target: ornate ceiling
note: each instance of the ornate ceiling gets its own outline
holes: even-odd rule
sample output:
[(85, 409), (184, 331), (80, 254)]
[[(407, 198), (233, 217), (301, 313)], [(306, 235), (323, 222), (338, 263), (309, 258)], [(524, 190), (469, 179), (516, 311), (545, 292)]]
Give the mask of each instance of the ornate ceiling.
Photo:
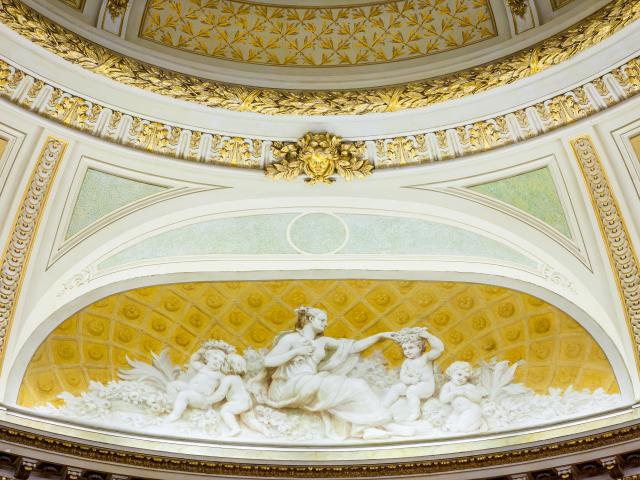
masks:
[[(213, 471), (207, 459), (223, 458), (230, 463), (217, 473), (238, 475), (240, 462), (291, 463), (298, 470), (267, 470), (277, 476), (316, 475), (304, 465), (351, 465), (338, 475), (425, 473), (431, 466), (456, 479), (455, 469), (526, 461), (606, 444), (593, 431), (621, 427), (605, 441), (615, 454), (638, 424), (640, 328), (638, 238), (640, 123), (638, 119), (640, 0), (562, 1), (417, 0), (282, 2), (214, 1), (0, 0), (0, 209), (10, 213), (0, 221), (4, 250), (0, 272), (1, 420), (15, 430), (0, 429), (0, 443), (65, 445), (102, 459), (94, 448), (143, 451), (146, 469), (173, 461), (176, 469)], [(214, 382), (240, 380), (251, 396), (233, 416), (242, 426), (239, 437), (224, 410), (234, 397), (179, 408), (178, 394), (197, 390), (200, 372)], [(425, 353), (434, 355), (433, 390), (421, 395), (416, 418), (402, 371), (413, 360), (403, 347), (427, 325)], [(305, 303), (328, 313), (326, 332), (316, 317), (312, 336), (304, 324), (293, 333), (294, 309)], [(259, 351), (262, 385), (235, 363), (234, 349), (248, 362)], [(301, 401), (277, 390), (282, 379), (310, 389)], [(387, 409), (384, 421), (344, 420), (352, 406), (368, 415)], [(467, 373), (464, 395), (448, 399), (457, 370)], [(130, 475), (145, 478), (126, 453), (116, 456)], [(225, 353), (220, 371), (201, 348)], [(49, 434), (37, 444), (21, 429)], [(395, 468), (400, 460), (419, 459), (409, 470)], [(556, 468), (561, 460), (546, 458), (544, 468)], [(288, 184), (264, 177), (293, 177)], [(343, 179), (362, 172), (356, 184)]]
[(184, 0), (168, 3), (161, 0), (148, 0), (140, 29), (140, 38), (156, 42), (169, 47), (216, 58), (255, 64), (322, 67), (387, 63), (422, 57), (467, 46), (496, 36), (497, 32), (491, 8), (487, 0), (449, 0), (445, 1), (423, 0), (396, 0), (345, 6), (257, 4), (243, 1), (202, 1)]
[[(183, 0), (176, 2), (146, 2), (122, 3), (115, 16), (105, 10), (96, 19), (97, 7), (93, 0), (82, 7), (83, 16), (71, 15), (59, 0), (37, 0), (38, 10), (54, 15), (56, 23), (114, 51), (172, 70), (224, 82), (208, 87), (209, 105), (224, 106), (213, 98), (225, 90), (224, 83), (273, 88), (259, 93), (255, 104), (268, 102), (271, 96), (278, 103), (291, 102), (277, 90), (340, 90), (418, 82), (395, 93), (390, 88), (386, 95), (401, 96), (391, 110), (420, 107), (434, 102), (433, 95), (425, 95), (429, 83), (425, 79), (460, 71), (445, 82), (452, 89), (458, 81), (465, 91), (453, 95), (465, 95), (482, 91), (481, 69), (468, 76), (462, 70), (494, 61), (549, 38), (607, 3), (603, 0), (592, 0), (586, 8), (578, 9), (569, 3), (554, 11), (549, 3), (536, 7), (533, 3), (520, 15), (514, 13), (505, 5), (493, 6), (485, 0), (407, 0), (348, 5), (335, 3), (295, 6), (272, 2), (264, 4), (240, 1), (206, 2)], [(601, 29), (603, 17), (617, 30), (637, 13), (625, 9), (600, 15), (597, 28), (589, 27), (596, 19), (570, 32), (535, 53), (535, 61), (530, 65), (530, 54), (515, 56), (488, 69), (491, 76), (498, 77), (510, 70), (508, 83), (543, 70), (571, 56), (608, 36), (613, 31)], [(14, 11), (12, 1), (6, 0), (4, 23), (11, 24), (10, 17), (23, 16), (23, 27), (34, 15), (24, 11)], [(326, 91), (319, 96), (341, 107), (320, 113), (366, 113), (345, 111), (345, 101), (336, 98), (337, 92)], [(118, 68), (114, 58), (102, 73), (125, 82), (126, 73)], [(417, 94), (430, 98), (429, 102), (410, 105)], [(195, 86), (197, 79), (177, 79), (181, 84)], [(64, 33), (48, 26), (49, 34), (61, 38)], [(161, 74), (166, 85), (171, 73), (160, 70), (153, 75)], [(79, 46), (77, 41), (68, 42), (61, 52)], [(471, 93), (468, 83), (473, 76), (479, 79)], [(288, 113), (315, 113), (290, 107)], [(139, 70), (136, 86), (141, 87), (144, 74)], [(506, 81), (495, 78), (491, 88)], [(374, 89), (365, 94), (379, 96)], [(247, 104), (242, 109), (257, 111)], [(385, 65), (393, 61), (392, 71)], [(128, 68), (141, 69), (129, 63)], [(86, 28), (85, 23), (99, 28)], [(303, 94), (290, 92), (297, 97)]]

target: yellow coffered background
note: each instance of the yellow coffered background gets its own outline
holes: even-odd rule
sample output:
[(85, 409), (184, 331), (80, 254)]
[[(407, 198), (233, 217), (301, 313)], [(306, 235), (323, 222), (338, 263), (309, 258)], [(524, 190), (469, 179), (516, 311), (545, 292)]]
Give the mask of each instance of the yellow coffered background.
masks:
[[(358, 338), (382, 331), (390, 331), (416, 325), (425, 325), (445, 343), (445, 352), (436, 364), (443, 370), (455, 359), (475, 363), (495, 357), (500, 360), (526, 361), (519, 369), (516, 379), (543, 394), (551, 387), (602, 388), (611, 393), (618, 392), (618, 386), (610, 365), (601, 348), (579, 324), (558, 309), (535, 297), (500, 287), (468, 283), (371, 280), (285, 280), (171, 284), (138, 289), (113, 295), (88, 306), (66, 320), (53, 331), (38, 349), (28, 365), (19, 394), (19, 404), (27, 407), (55, 401), (58, 394), (65, 390), (76, 394), (85, 390), (91, 380), (106, 382), (117, 378), (118, 369), (127, 366), (126, 357), (149, 361), (152, 353), (168, 347), (173, 363), (185, 363), (202, 342), (211, 338), (224, 339), (242, 351), (247, 347), (269, 348), (278, 332), (292, 328), (294, 323), (293, 309), (302, 304), (316, 305), (327, 310), (329, 318), (328, 336)], [(379, 348), (391, 366), (398, 366), (402, 359), (400, 348), (390, 341), (373, 346), (366, 355)]]

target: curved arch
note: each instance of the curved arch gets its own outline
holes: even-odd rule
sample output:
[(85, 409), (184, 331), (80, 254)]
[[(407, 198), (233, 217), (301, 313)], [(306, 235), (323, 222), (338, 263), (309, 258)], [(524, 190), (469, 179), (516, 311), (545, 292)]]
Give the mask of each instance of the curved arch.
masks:
[[(521, 278), (516, 278), (516, 269), (505, 267), (499, 273), (491, 274), (474, 271), (469, 264), (464, 271), (459, 264), (456, 272), (435, 269), (427, 270), (402, 271), (395, 268), (386, 270), (357, 270), (349, 268), (345, 270), (324, 270), (313, 275), (313, 279), (323, 279), (358, 278), (376, 280), (388, 279), (471, 282), (497, 286), (535, 296), (556, 307), (576, 321), (589, 333), (604, 352), (617, 380), (623, 399), (630, 402), (633, 398), (631, 380), (623, 358), (613, 339), (607, 334), (594, 317), (556, 292), (535, 283), (518, 272)], [(33, 331), (15, 358), (10, 370), (8, 385), (4, 397), (5, 401), (12, 403), (16, 401), (19, 389), (29, 361), (37, 349), (57, 325), (82, 308), (110, 295), (137, 288), (181, 282), (239, 280), (309, 279), (308, 270), (296, 271), (283, 271), (264, 269), (260, 271), (232, 272), (205, 270), (188, 272), (182, 271), (168, 272), (161, 274), (150, 274), (152, 269), (147, 267), (128, 270), (129, 278), (105, 282), (63, 306), (54, 312)]]

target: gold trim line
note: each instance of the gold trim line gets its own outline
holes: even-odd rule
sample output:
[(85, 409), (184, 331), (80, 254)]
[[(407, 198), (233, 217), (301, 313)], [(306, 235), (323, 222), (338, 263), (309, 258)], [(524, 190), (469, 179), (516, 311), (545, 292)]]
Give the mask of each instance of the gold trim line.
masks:
[[(99, 103), (76, 95), (0, 59), (0, 96), (34, 113), (105, 140), (149, 152), (192, 161), (241, 168), (264, 169), (277, 160), (267, 146), (273, 139), (230, 136), (210, 130), (186, 129), (176, 124), (164, 123), (121, 110), (116, 106)], [(461, 123), (446, 129), (428, 130), (408, 136), (384, 137), (373, 140), (349, 138), (344, 141), (365, 143), (365, 159), (379, 169), (445, 161), (491, 150), (530, 139), (580, 120), (635, 96), (640, 90), (640, 59), (635, 58), (601, 76), (554, 97), (487, 119), (470, 123)], [(286, 144), (292, 143), (290, 139), (281, 139)]]
[(1, 371), (7, 343), (28, 261), (42, 215), (51, 186), (67, 144), (63, 140), (50, 136), (46, 140), (40, 152), (36, 163), (16, 214), (10, 236), (5, 247), (0, 272), (0, 371)]
[(597, 44), (640, 18), (640, 0), (614, 0), (584, 20), (540, 43), (495, 62), (436, 78), (401, 85), (357, 90), (322, 90), (318, 91), (270, 89), (227, 84), (195, 77), (154, 66), (114, 52), (92, 42), (54, 23), (18, 0), (0, 0), (0, 22), (34, 43), (78, 66), (124, 84), (178, 99), (217, 108), (274, 115), (358, 115), (418, 108), (468, 96), (513, 83), (559, 64)]
[(544, 445), (527, 447), (514, 450), (443, 459), (373, 464), (309, 465), (259, 464), (224, 462), (164, 456), (155, 454), (131, 452), (104, 446), (98, 447), (81, 443), (73, 439), (60, 439), (33, 432), (23, 431), (16, 427), (0, 426), (0, 441), (36, 448), (65, 455), (70, 455), (87, 460), (162, 470), (246, 478), (257, 477), (282, 478), (377, 478), (394, 477), (402, 475), (420, 475), (460, 471), (471, 468), (484, 468), (532, 461), (620, 444), (638, 439), (640, 432), (640, 425), (634, 425)]
[(571, 140), (571, 144), (585, 181), (606, 247), (627, 322), (634, 345), (636, 364), (640, 369), (640, 265), (637, 254), (632, 243), (617, 200), (592, 139), (587, 134)]

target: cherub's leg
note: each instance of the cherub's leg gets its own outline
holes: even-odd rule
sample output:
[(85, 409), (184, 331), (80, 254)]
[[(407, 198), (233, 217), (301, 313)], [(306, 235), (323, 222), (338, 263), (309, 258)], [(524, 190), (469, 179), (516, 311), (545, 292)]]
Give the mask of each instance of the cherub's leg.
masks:
[(406, 392), (409, 414), (407, 418), (408, 421), (413, 421), (418, 419), (421, 414), (421, 402), (423, 398), (427, 398), (433, 394), (433, 390), (428, 382), (422, 382), (415, 385), (412, 385), (408, 387)]
[(465, 412), (460, 415), (458, 422), (459, 427), (459, 431), (470, 432), (477, 431), (481, 429), (483, 425), (483, 420), (481, 407), (478, 405), (471, 405)]
[(395, 383), (390, 389), (385, 396), (382, 403), (385, 408), (389, 408), (394, 403), (406, 392), (407, 388), (406, 384), (400, 383)]
[(174, 403), (174, 406), (172, 411), (165, 421), (172, 422), (178, 420), (182, 415), (186, 409), (190, 402), (192, 392), (188, 391), (183, 391), (178, 394)]
[(224, 405), (220, 410), (220, 414), (226, 426), (228, 427), (230, 436), (234, 436), (239, 434), (241, 430), (238, 424), (235, 416), (237, 413), (241, 413), (246, 410), (239, 405), (235, 405), (231, 402)]

